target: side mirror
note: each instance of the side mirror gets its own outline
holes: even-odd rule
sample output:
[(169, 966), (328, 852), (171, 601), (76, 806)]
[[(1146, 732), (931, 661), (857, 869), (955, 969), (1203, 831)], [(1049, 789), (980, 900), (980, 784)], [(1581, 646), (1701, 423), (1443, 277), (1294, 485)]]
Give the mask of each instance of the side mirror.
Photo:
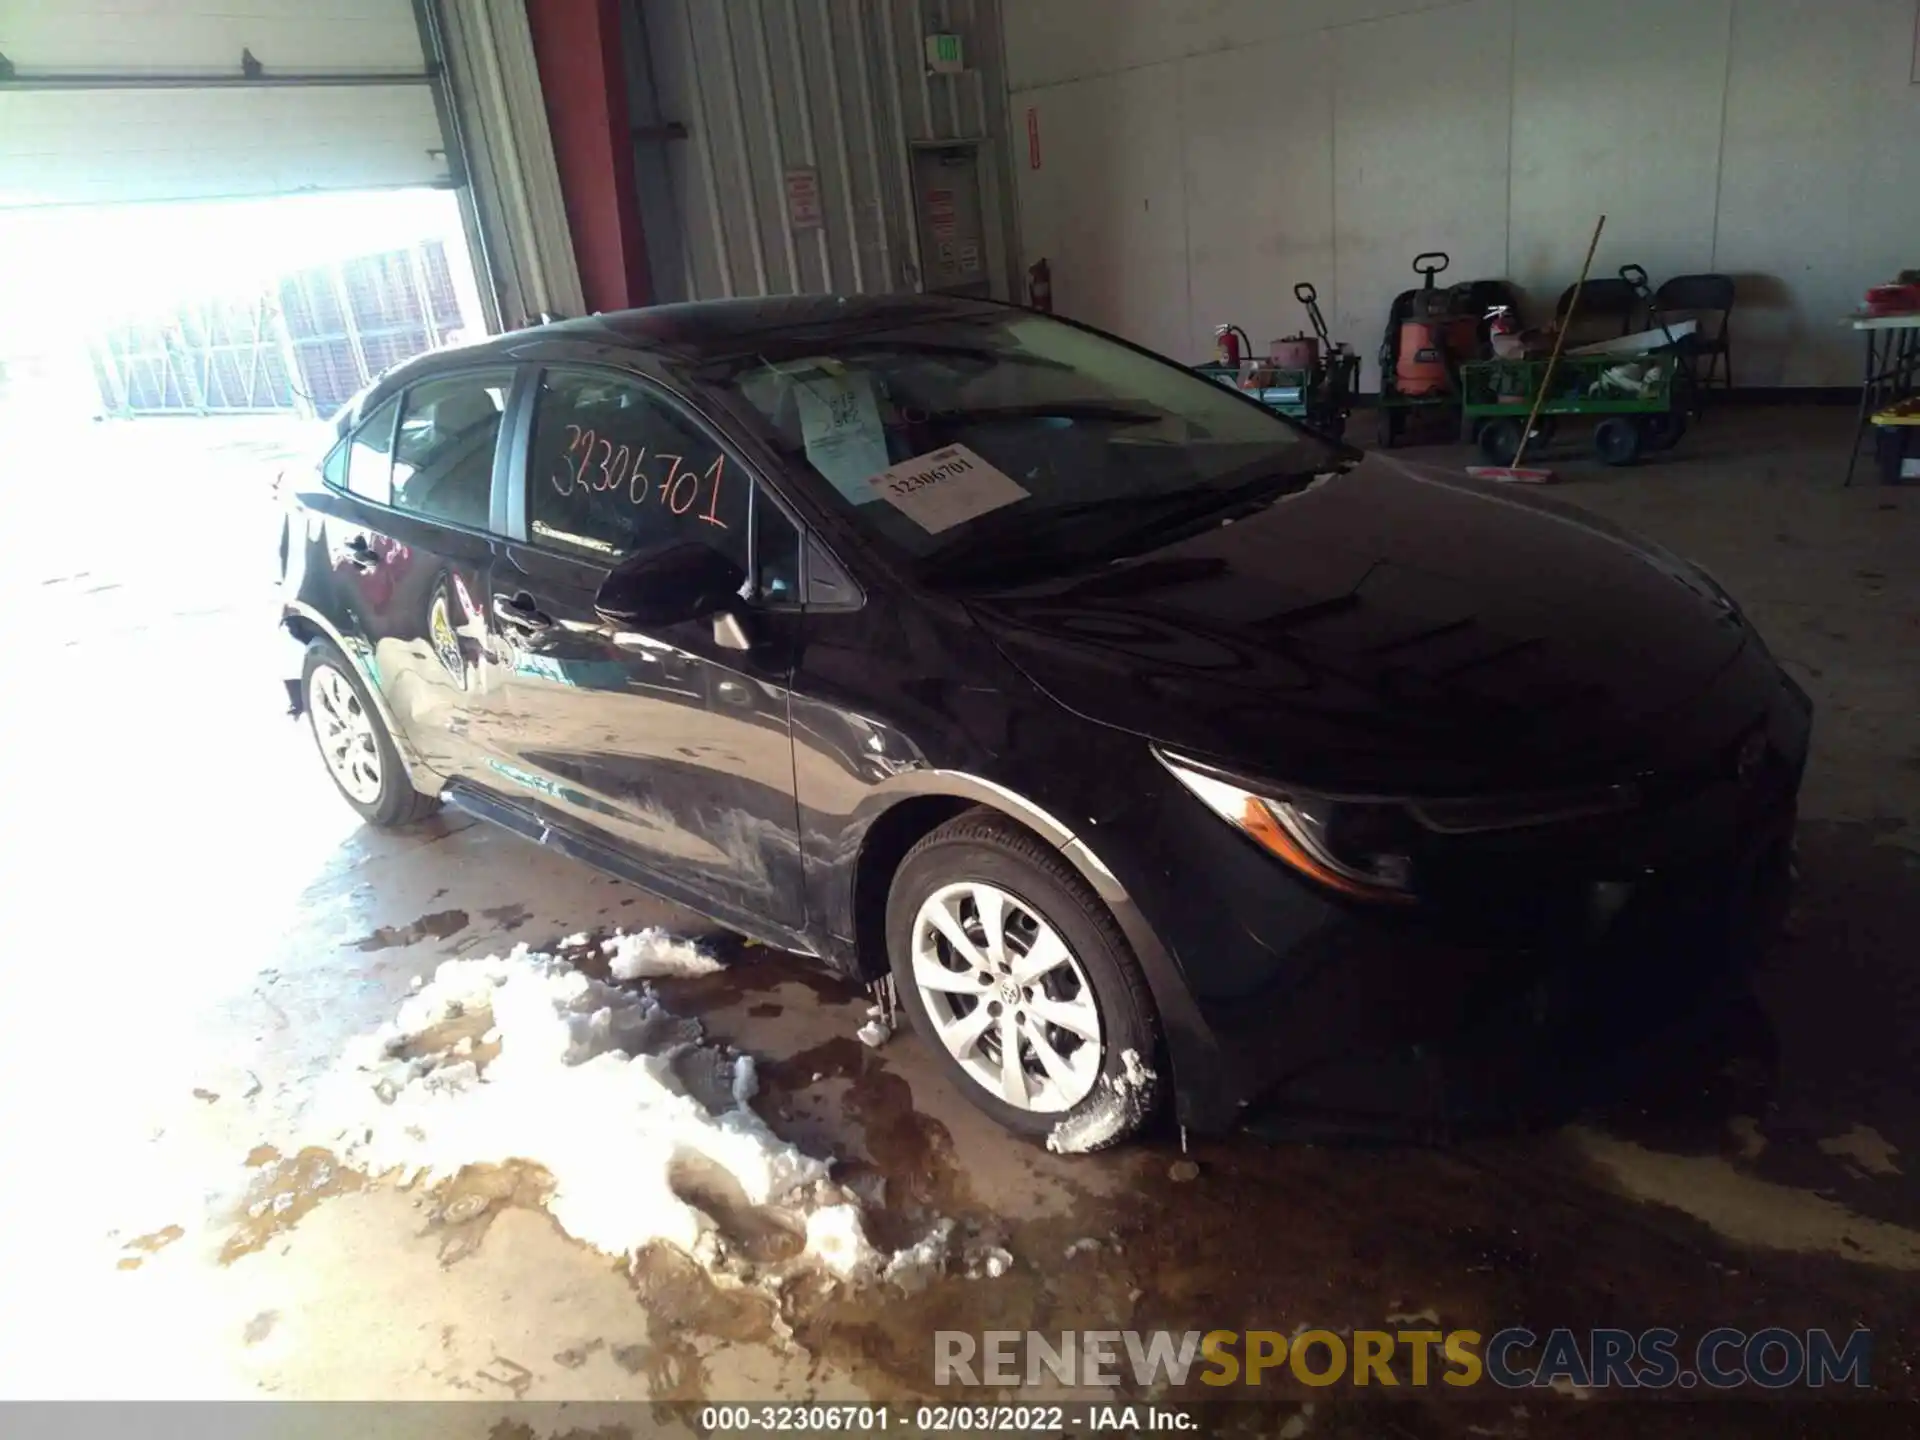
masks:
[(595, 610), (604, 618), (617, 624), (638, 627), (659, 627), (695, 620), (727, 609), (739, 599), (748, 575), (737, 563), (719, 551), (697, 542), (683, 542), (626, 557), (604, 580), (595, 598)]

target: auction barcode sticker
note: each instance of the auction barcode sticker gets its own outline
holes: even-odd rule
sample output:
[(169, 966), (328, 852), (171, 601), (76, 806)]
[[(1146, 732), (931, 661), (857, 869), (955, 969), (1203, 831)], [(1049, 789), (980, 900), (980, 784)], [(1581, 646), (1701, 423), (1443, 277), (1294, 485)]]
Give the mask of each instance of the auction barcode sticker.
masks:
[(938, 533), (1028, 497), (1028, 490), (966, 446), (955, 444), (903, 461), (870, 477), (869, 483), (887, 501), (929, 533)]

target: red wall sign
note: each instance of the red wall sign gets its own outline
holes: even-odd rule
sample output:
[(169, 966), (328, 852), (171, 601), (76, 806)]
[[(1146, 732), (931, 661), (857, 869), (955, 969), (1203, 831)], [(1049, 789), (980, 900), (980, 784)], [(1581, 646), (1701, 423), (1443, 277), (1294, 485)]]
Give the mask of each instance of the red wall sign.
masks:
[(1029, 106), (1026, 111), (1026, 120), (1029, 154), (1030, 169), (1037, 170), (1041, 168), (1041, 153), (1037, 107)]

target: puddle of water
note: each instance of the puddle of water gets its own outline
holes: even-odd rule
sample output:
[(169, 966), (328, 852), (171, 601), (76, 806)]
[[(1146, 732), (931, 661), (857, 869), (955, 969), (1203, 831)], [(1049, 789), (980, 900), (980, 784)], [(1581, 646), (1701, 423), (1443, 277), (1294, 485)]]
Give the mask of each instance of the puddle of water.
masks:
[(125, 1271), (137, 1270), (141, 1267), (144, 1258), (156, 1254), (184, 1236), (183, 1227), (171, 1223), (159, 1230), (132, 1240), (123, 1245), (123, 1250), (141, 1252), (137, 1254), (124, 1256), (118, 1260), (116, 1268)]
[(258, 1313), (249, 1320), (242, 1333), (242, 1344), (249, 1347), (263, 1342), (269, 1337), (279, 1318), (279, 1312), (275, 1310), (266, 1310)]
[(464, 910), (450, 909), (425, 915), (407, 925), (398, 927), (384, 926), (353, 943), (356, 949), (366, 952), (411, 945), (429, 938), (445, 940), (468, 926), (470, 917)]
[(776, 1265), (799, 1254), (806, 1244), (804, 1231), (750, 1202), (733, 1175), (706, 1157), (688, 1152), (676, 1157), (669, 1170), (668, 1181), (674, 1193), (712, 1218), (730, 1252), (740, 1255), (757, 1268)]
[(642, 1379), (650, 1398), (694, 1404), (710, 1399), (710, 1372), (698, 1343), (700, 1339), (726, 1344), (778, 1345), (780, 1326), (775, 1300), (765, 1292), (718, 1285), (690, 1258), (669, 1247), (656, 1245), (638, 1255), (629, 1276), (633, 1291), (648, 1320), (653, 1343), (619, 1347), (611, 1353), (620, 1367)]
[(309, 1146), (295, 1155), (266, 1161), (252, 1180), (234, 1218), (234, 1229), (222, 1246), (218, 1259), (223, 1266), (265, 1247), (270, 1241), (291, 1231), (321, 1200), (362, 1190), (367, 1182), (363, 1174), (341, 1165), (331, 1151)]
[(501, 930), (509, 934), (518, 930), (531, 919), (532, 911), (525, 904), (509, 904), (500, 906), (483, 908), (480, 912), (484, 918), (491, 921)]
[(429, 1191), (429, 1211), (425, 1233), (436, 1238), (440, 1263), (445, 1268), (467, 1257), (480, 1247), (498, 1214), (512, 1206), (548, 1215), (544, 1205), (554, 1189), (551, 1175), (541, 1166), (516, 1161), (500, 1165), (468, 1165)]
[(1920, 1270), (1920, 1232), (1855, 1214), (1842, 1205), (1815, 1194), (1741, 1173), (1722, 1157), (1666, 1154), (1579, 1127), (1570, 1132), (1579, 1149), (1603, 1168), (1616, 1185), (1634, 1198), (1665, 1204), (1693, 1216), (1730, 1241), (1778, 1250), (1829, 1254), (1857, 1262), (1899, 1270)]
[(1844, 1134), (1819, 1140), (1818, 1147), (1822, 1152), (1851, 1162), (1867, 1173), (1880, 1176), (1897, 1176), (1903, 1173), (1902, 1168), (1893, 1161), (1899, 1150), (1871, 1127), (1855, 1123)]

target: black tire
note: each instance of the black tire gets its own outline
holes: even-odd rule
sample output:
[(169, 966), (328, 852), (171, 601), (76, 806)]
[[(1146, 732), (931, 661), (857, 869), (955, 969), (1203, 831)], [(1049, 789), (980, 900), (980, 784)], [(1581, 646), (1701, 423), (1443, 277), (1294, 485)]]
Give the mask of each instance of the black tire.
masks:
[(1615, 415), (1607, 417), (1597, 425), (1593, 438), (1594, 451), (1601, 461), (1610, 466), (1630, 466), (1639, 459), (1643, 447), (1640, 417)]
[(1509, 417), (1489, 419), (1481, 428), (1478, 438), (1479, 449), (1489, 465), (1499, 467), (1511, 466), (1518, 452), (1525, 429), (1523, 421)]
[[(1105, 1149), (1135, 1134), (1157, 1110), (1168, 1090), (1160, 1053), (1157, 1011), (1140, 967), (1114, 917), (1059, 852), (994, 810), (982, 807), (968, 811), (929, 834), (910, 850), (895, 873), (888, 898), (886, 933), (889, 961), (901, 1004), (944, 1072), (966, 1097), (1010, 1131), (1036, 1139), (1085, 1119), (1104, 1105), (1112, 1110), (1114, 1083), (1133, 1077), (1119, 1088), (1130, 1100), (1111, 1129), (1103, 1126), (1097, 1139), (1070, 1148), (1086, 1151)], [(1090, 1093), (1070, 1110), (1047, 1112), (1023, 1109), (992, 1093), (956, 1060), (939, 1037), (913, 973), (911, 950), (914, 923), (924, 902), (943, 886), (968, 880), (993, 885), (1055, 930), (1084, 970), (1098, 1011), (1102, 1036), (1099, 1077)]]
[(1688, 428), (1689, 418), (1685, 409), (1676, 408), (1667, 412), (1647, 415), (1641, 419), (1641, 436), (1643, 449), (1650, 454), (1672, 449), (1684, 436)]
[[(415, 788), (398, 754), (392, 738), (357, 669), (332, 642), (317, 638), (307, 648), (302, 677), (302, 700), (308, 724), (323, 765), (343, 799), (370, 824), (383, 828), (396, 828), (417, 822), (438, 808), (439, 799)], [(326, 759), (315, 712), (314, 677), (323, 667), (340, 675), (354, 693), (370, 727), (379, 758), (380, 780), (378, 795), (366, 801), (348, 792)]]
[(1404, 413), (1400, 408), (1382, 403), (1378, 407), (1376, 417), (1376, 442), (1379, 448), (1392, 449), (1399, 441), (1403, 429)]

